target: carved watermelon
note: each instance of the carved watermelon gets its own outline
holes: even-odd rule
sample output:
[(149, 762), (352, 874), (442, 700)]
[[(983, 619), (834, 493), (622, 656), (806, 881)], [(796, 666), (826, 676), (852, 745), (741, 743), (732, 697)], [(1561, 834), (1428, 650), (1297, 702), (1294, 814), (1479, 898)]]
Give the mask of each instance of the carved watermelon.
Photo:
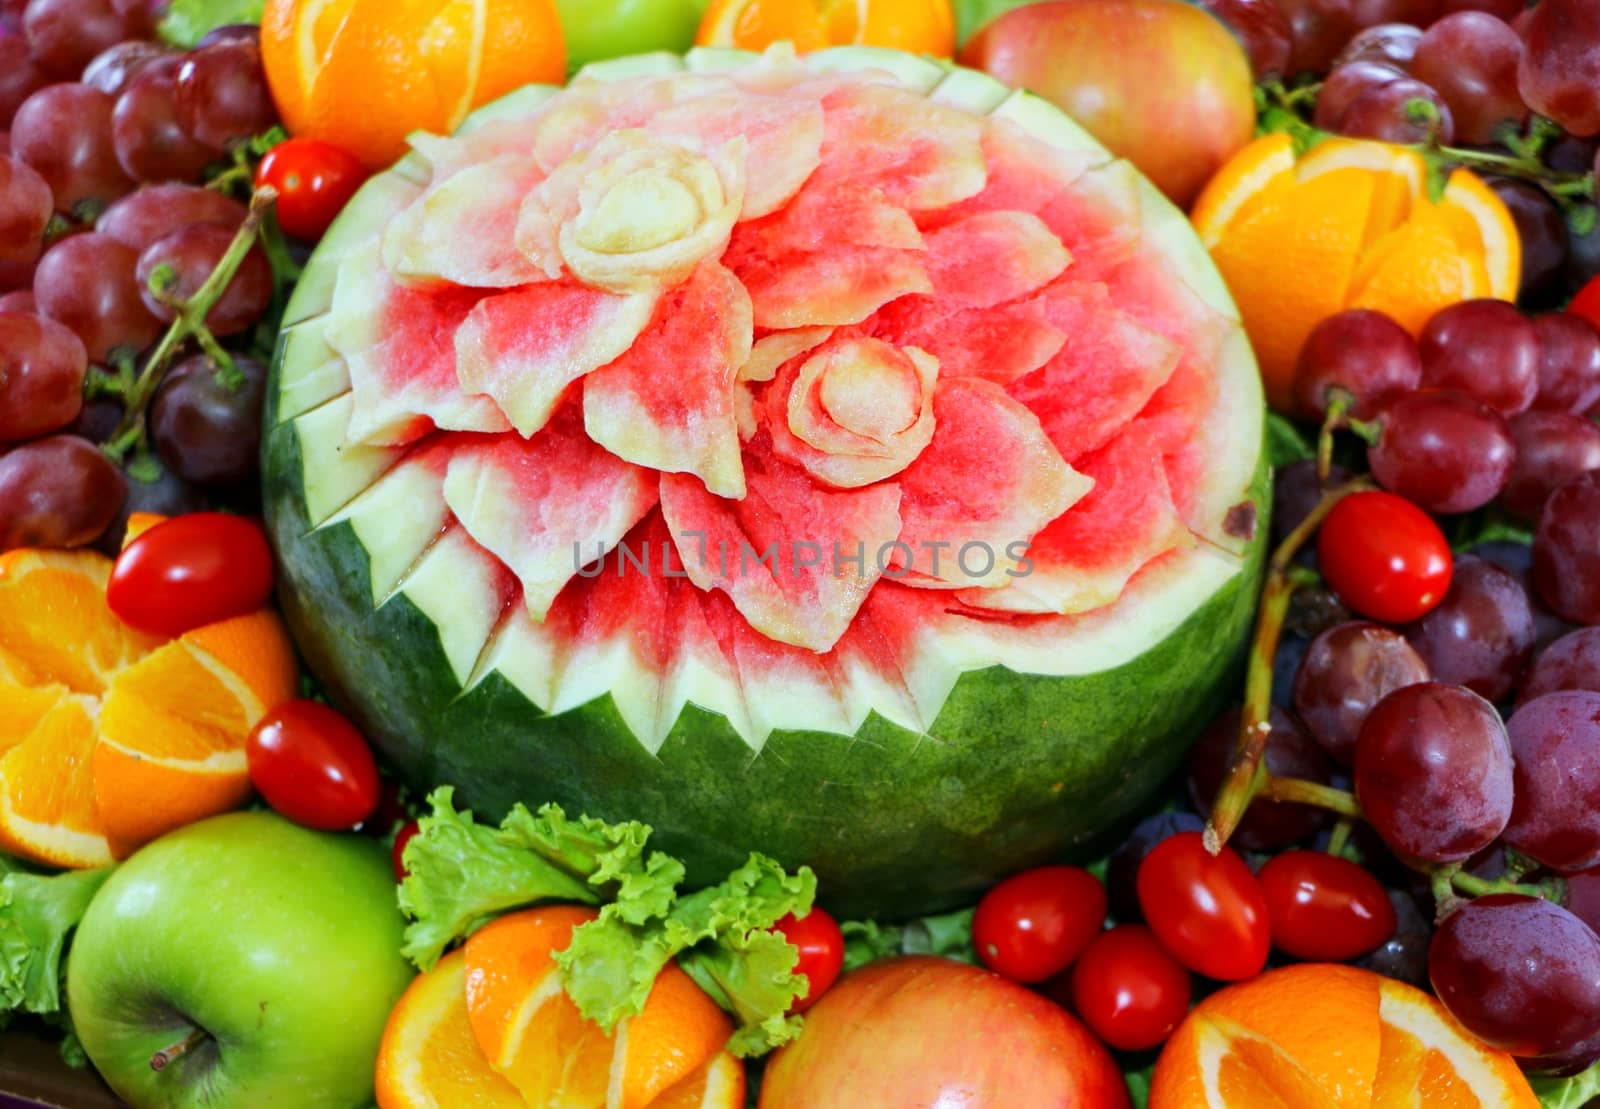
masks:
[(961, 901), (998, 875), (1061, 853), (1143, 802), (1175, 765), (1235, 673), (1258, 579), (1263, 488), (1261, 388), (1232, 303), (1184, 219), (1140, 176), (1044, 103), (972, 72), (888, 52), (842, 49), (807, 56), (704, 51), (592, 67), (565, 89), (527, 88), (481, 111), (454, 137), (417, 136), (414, 153), (367, 185), (318, 249), (292, 302), (271, 390), (265, 478), (287, 610), (310, 665), (417, 786), (448, 782), (485, 815), (548, 799), (607, 819), (643, 819), (704, 881), (758, 849), (818, 870), (825, 899), (843, 912), (911, 913)]

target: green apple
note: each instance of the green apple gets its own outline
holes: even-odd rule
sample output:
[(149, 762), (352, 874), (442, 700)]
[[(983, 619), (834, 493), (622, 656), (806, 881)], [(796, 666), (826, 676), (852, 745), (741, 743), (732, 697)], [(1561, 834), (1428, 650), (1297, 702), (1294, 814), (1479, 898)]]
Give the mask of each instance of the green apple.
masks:
[(88, 1056), (115, 1091), (137, 1109), (253, 1109), (351, 1109), (371, 1103), (374, 1064), (386, 1017), (413, 974), (399, 953), (403, 928), (390, 861), (378, 842), (356, 836), (314, 832), (264, 811), (224, 815), (184, 827), (144, 847), (114, 872), (92, 901), (75, 934), (66, 978), (69, 1010)]
[(574, 71), (591, 62), (631, 54), (665, 50), (680, 53), (689, 49), (709, 0), (557, 0), (566, 45), (568, 68)]

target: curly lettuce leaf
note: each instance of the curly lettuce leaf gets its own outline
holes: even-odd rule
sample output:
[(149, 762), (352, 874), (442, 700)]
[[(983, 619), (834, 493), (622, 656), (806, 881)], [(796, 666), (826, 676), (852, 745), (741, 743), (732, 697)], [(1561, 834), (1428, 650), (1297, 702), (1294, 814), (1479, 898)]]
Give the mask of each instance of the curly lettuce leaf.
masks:
[(884, 925), (874, 921), (845, 921), (840, 926), (846, 942), (844, 968), (848, 971), (881, 959), (907, 955), (932, 955), (975, 964), (977, 960), (971, 930), (974, 909), (968, 909), (917, 919), (902, 925)]
[(1541, 1104), (1546, 1109), (1581, 1109), (1596, 1098), (1600, 1098), (1600, 1063), (1570, 1078), (1531, 1078), (1530, 1083)]
[(168, 44), (184, 49), (192, 49), (206, 33), (218, 27), (235, 24), (260, 24), (265, 0), (173, 0), (157, 28), (159, 37)]
[(110, 868), (39, 875), (0, 855), (0, 957), (0, 1012), (22, 1011), (43, 1016), (60, 1012), (62, 961), (69, 933), (76, 927), (93, 897), (110, 873)]
[(815, 875), (805, 867), (792, 876), (770, 858), (754, 854), (719, 885), (677, 898), (662, 914), (647, 914), (623, 899), (603, 907), (599, 918), (574, 930), (571, 944), (555, 957), (567, 992), (583, 1014), (609, 1031), (623, 1018), (639, 1013), (659, 972), (674, 958), (718, 1004), (736, 1017), (740, 1027), (729, 1047), (744, 1055), (759, 1054), (793, 1037), (799, 1027), (784, 1018), (789, 1007), (807, 988), (804, 977), (793, 973), (799, 952), (771, 929), (784, 915), (809, 913), (815, 893)]

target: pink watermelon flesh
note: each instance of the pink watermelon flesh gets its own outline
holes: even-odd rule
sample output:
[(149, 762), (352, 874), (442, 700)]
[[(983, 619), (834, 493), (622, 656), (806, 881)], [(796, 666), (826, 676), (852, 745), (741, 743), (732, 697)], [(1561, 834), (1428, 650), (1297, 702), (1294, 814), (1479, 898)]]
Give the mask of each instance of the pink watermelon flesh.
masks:
[[(876, 554), (901, 533), (900, 488), (891, 483), (858, 490), (822, 490), (804, 470), (774, 455), (766, 437), (759, 436), (745, 447), (746, 496), (737, 502), (714, 497), (695, 477), (665, 473), (661, 478), (662, 509), (690, 579), (698, 588), (724, 590), (751, 626), (768, 638), (824, 652), (840, 638), (881, 573)], [(864, 567), (833, 573), (836, 548), (847, 558), (864, 551)], [(770, 549), (776, 553), (772, 562), (759, 561)]]
[(1082, 149), (1066, 150), (1046, 144), (1007, 119), (991, 117), (984, 120), (981, 144), (986, 166), (986, 181), (981, 192), (947, 208), (918, 213), (918, 223), (925, 228), (944, 226), (978, 212), (1011, 211), (1038, 214), (1061, 195), (1063, 189), (1094, 165), (1108, 160), (1104, 155)]
[[(1006, 582), (1022, 550), (1040, 529), (1074, 505), (1087, 491), (1091, 483), (1063, 460), (1032, 413), (994, 384), (972, 377), (944, 380), (934, 397), (935, 429), (932, 444), (900, 475), (902, 531), (899, 537), (911, 550), (897, 549), (899, 564), (915, 575), (910, 584), (995, 587)], [(977, 545), (963, 557), (967, 545)]]
[(619, 457), (661, 471), (693, 474), (701, 479), (710, 492), (723, 497), (741, 498), (745, 489), (734, 397), (735, 376), (750, 354), (752, 343), (752, 308), (744, 287), (718, 262), (704, 262), (688, 282), (662, 296), (652, 323), (618, 358), (583, 378), (583, 420), (589, 437)]
[(620, 459), (587, 438), (577, 411), (567, 406), (542, 431), (528, 440), (515, 433), (483, 438), (454, 452), (443, 484), (446, 503), (471, 536), (508, 566), (522, 585), (524, 603), (535, 619), (541, 619), (558, 593), (583, 565), (611, 549), (657, 502), (656, 475)]
[(1176, 508), (1164, 472), (1159, 445), (1148, 431), (1133, 426), (1100, 450), (1076, 463), (1095, 485), (1081, 501), (1034, 536), (1028, 552), (1032, 572), (1013, 579), (1005, 589), (962, 591), (961, 599), (974, 607), (1031, 612), (1073, 613), (1099, 607), (1116, 598), (1139, 568), (1164, 552), (1194, 542)]
[(932, 286), (921, 263), (921, 251), (842, 245), (818, 252), (772, 256), (740, 226), (736, 227), (724, 260), (749, 290), (757, 327), (776, 330), (816, 326), (838, 326), (860, 322), (891, 300), (910, 294), (932, 292)]
[(1072, 261), (1060, 242), (1038, 217), (1021, 211), (980, 212), (927, 233), (928, 269), (937, 302), (957, 308), (988, 308), (1026, 296), (1059, 277)]
[(547, 173), (554, 170), (578, 152), (615, 131), (639, 127), (676, 104), (725, 91), (735, 86), (728, 78), (715, 75), (681, 75), (673, 81), (645, 80), (609, 82), (575, 81), (540, 114), (531, 144), (533, 153)]
[(909, 210), (948, 207), (979, 193), (985, 184), (987, 172), (982, 145), (982, 122), (968, 113), (934, 103), (915, 93), (887, 86), (853, 85), (827, 95), (823, 101), (826, 117), (821, 166), (814, 177), (821, 184), (847, 183), (879, 189), (889, 201)]
[(507, 415), (518, 432), (527, 437), (543, 427), (561, 401), (568, 387), (587, 373), (614, 360), (629, 349), (651, 321), (658, 297), (652, 294), (617, 295), (572, 283), (531, 285), (480, 300), (462, 322), (455, 337), (456, 363), (460, 389), (485, 394)]
[(1022, 304), (950, 312), (926, 296), (908, 296), (887, 305), (862, 327), (895, 345), (920, 347), (939, 359), (942, 377), (978, 377), (1006, 386), (1048, 363), (1066, 344), (1066, 334), (1042, 318), (1032, 307)]
[(483, 297), (481, 291), (454, 286), (432, 287), (393, 280), (382, 267), (377, 241), (345, 261), (343, 269), (361, 273), (360, 280), (341, 280), (336, 290), (327, 334), (330, 344), (347, 362), (354, 402), (347, 437), (350, 441), (381, 445), (404, 445), (435, 429), (500, 432), (509, 426), (498, 408), (486, 398), (463, 394), (457, 375), (455, 334)]
[(1009, 394), (1033, 411), (1064, 458), (1074, 460), (1103, 446), (1138, 413), (1175, 371), (1182, 349), (1162, 335), (1143, 326), (1113, 303), (1105, 287), (1061, 282), (1040, 295), (1032, 304), (1043, 318), (1067, 337), (1060, 351), (1041, 368), (1010, 385)]
[(429, 188), (418, 202), (390, 224), (384, 235), (384, 260), (390, 271), (404, 277), (436, 279), (464, 286), (506, 288), (545, 279), (549, 276), (516, 247), (516, 234), (523, 198), (545, 175), (529, 155), (509, 155), (481, 165), (470, 166)]
[(661, 135), (690, 139), (703, 151), (715, 150), (731, 139), (742, 135), (749, 143), (747, 162), (748, 173), (741, 219), (754, 219), (779, 211), (791, 200), (818, 167), (824, 128), (824, 115), (820, 101), (772, 97), (752, 97), (749, 93), (730, 91), (712, 94), (663, 111), (652, 120), (652, 130)]

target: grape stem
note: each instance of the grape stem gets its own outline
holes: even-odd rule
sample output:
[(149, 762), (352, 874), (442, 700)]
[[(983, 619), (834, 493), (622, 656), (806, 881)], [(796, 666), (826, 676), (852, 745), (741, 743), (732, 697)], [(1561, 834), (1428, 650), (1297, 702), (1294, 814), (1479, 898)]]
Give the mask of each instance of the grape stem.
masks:
[(1354, 403), (1354, 397), (1345, 389), (1335, 388), (1328, 393), (1326, 414), (1318, 435), (1316, 461), (1319, 486), (1326, 486), (1331, 471), (1334, 436), (1336, 432), (1347, 425), (1346, 415)]
[(1336, 813), (1347, 819), (1361, 819), (1364, 814), (1354, 795), (1348, 791), (1303, 779), (1273, 776), (1268, 774), (1259, 796), (1271, 801), (1307, 804)]
[(112, 460), (120, 463), (130, 449), (143, 446), (146, 439), (146, 414), (151, 401), (173, 359), (189, 339), (194, 339), (225, 373), (233, 361), (204, 324), (207, 315), (222, 296), (260, 233), (260, 229), (278, 194), (271, 187), (261, 187), (252, 196), (247, 216), (205, 282), (189, 298), (170, 301), (176, 317), (146, 360), (135, 381), (125, 390), (126, 406), (122, 421), (102, 449)]
[(1424, 868), (1429, 875), (1436, 908), (1436, 920), (1441, 921), (1457, 908), (1462, 900), (1493, 894), (1511, 894), (1536, 898), (1562, 905), (1566, 898), (1566, 882), (1558, 877), (1534, 883), (1519, 882), (1520, 875), (1510, 871), (1498, 878), (1486, 879), (1466, 871), (1461, 863), (1449, 863)]
[[(1252, 800), (1267, 786), (1270, 779), (1263, 757), (1271, 729), (1270, 720), (1273, 663), (1287, 612), (1295, 589), (1318, 582), (1316, 573), (1292, 561), (1335, 505), (1348, 494), (1374, 488), (1369, 478), (1360, 477), (1324, 492), (1305, 520), (1289, 533), (1271, 557), (1259, 605), (1256, 627), (1248, 661), (1239, 735), (1231, 767), (1217, 795), (1204, 835), (1207, 849), (1215, 855), (1233, 834)], [(1348, 804), (1360, 815), (1352, 797)]]

